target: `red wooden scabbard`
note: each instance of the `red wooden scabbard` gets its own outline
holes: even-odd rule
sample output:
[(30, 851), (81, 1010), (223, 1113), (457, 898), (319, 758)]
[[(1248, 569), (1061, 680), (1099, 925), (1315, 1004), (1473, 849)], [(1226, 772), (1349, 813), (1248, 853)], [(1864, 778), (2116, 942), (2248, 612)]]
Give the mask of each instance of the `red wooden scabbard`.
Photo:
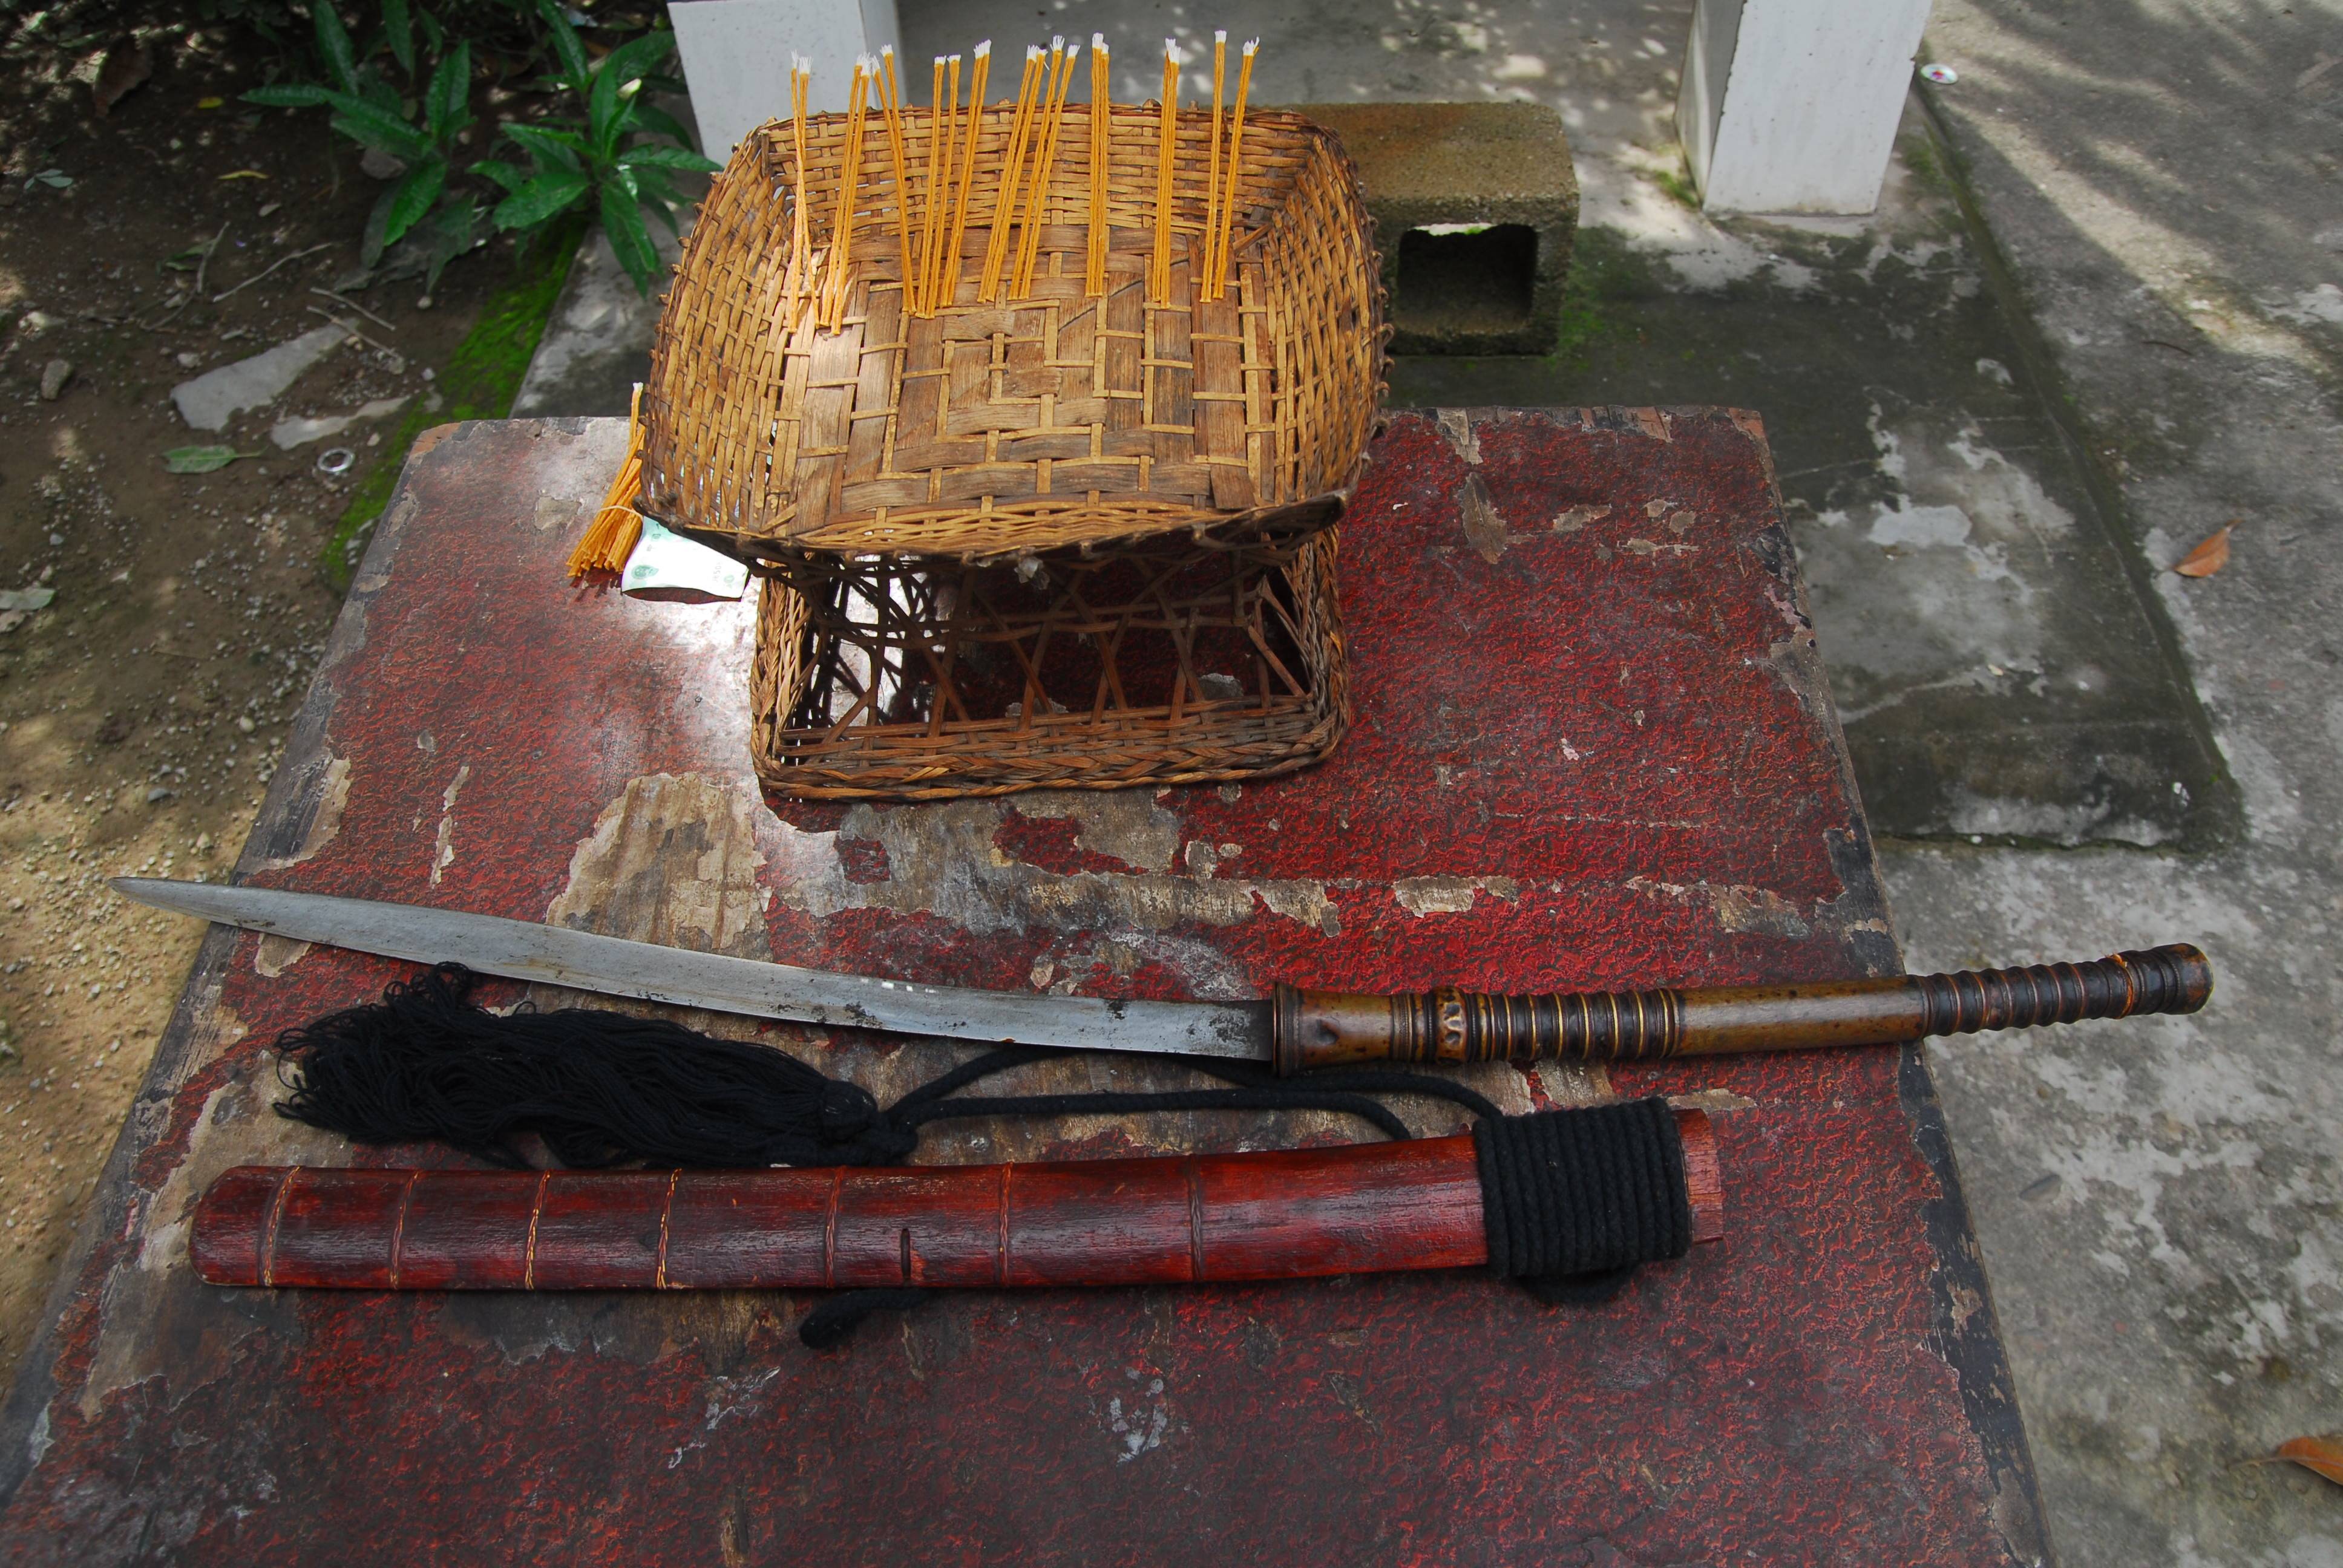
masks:
[[(893, 1286), (1094, 1286), (1260, 1280), (1479, 1265), (1488, 1261), (1474, 1142), (1467, 1136), (1289, 1151), (980, 1166), (650, 1171), (510, 1171), (241, 1167), (221, 1175), (196, 1206), (191, 1247), (198, 1275), (209, 1284), (381, 1290), (743, 1289)], [(1677, 1111), (1696, 1241), (1722, 1235), (1722, 1193), (1712, 1130), (1704, 1113)]]

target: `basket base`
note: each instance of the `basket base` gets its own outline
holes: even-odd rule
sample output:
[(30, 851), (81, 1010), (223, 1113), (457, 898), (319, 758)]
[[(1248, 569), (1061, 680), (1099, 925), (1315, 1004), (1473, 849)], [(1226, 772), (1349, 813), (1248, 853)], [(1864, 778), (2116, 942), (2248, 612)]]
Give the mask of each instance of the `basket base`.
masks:
[(1326, 757), (1348, 729), (1347, 668), (1335, 600), (1335, 529), (1296, 539), (1149, 541), (1117, 550), (1055, 553), (995, 568), (810, 557), (764, 582), (751, 682), (753, 767), (766, 789), (793, 798), (936, 799), (1051, 788), (1102, 789), (1241, 780), (1299, 769)]

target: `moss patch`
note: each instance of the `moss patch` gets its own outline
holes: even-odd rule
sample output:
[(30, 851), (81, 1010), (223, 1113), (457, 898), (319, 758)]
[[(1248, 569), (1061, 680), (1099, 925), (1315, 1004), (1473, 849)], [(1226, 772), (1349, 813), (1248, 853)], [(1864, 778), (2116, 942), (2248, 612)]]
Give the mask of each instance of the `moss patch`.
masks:
[(1666, 195), (1684, 207), (1696, 211), (1701, 209), (1700, 196), (1687, 171), (1681, 168), (1659, 171), (1650, 176), (1654, 183)]
[(388, 501), (415, 438), (427, 428), (460, 420), (504, 417), (508, 413), (563, 286), (587, 226), (582, 216), (559, 227), (518, 256), (512, 279), (485, 301), (474, 327), (455, 349), (435, 382), (441, 399), (437, 407), (411, 407), (385, 445), (384, 456), (359, 479), (321, 551), (318, 575), (337, 594), (347, 592), (377, 520)]

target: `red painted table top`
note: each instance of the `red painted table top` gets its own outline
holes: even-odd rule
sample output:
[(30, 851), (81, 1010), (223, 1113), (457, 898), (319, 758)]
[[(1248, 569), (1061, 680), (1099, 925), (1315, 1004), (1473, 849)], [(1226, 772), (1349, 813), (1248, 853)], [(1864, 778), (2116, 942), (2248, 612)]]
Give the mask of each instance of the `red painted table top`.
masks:
[[(1707, 1095), (1721, 1139), (1729, 1234), (1599, 1308), (1550, 1309), (1479, 1273), (1371, 1277), (1264, 1287), (950, 1294), (819, 1355), (793, 1336), (812, 1295), (369, 1295), (207, 1290), (186, 1264), (186, 1218), (208, 1180), (230, 1164), (453, 1162), (434, 1151), (357, 1151), (271, 1114), (276, 1031), (377, 991), (399, 965), (212, 932), (0, 1432), (1, 1552), (11, 1562), (825, 1563), (2033, 1562), (2041, 1552), (2031, 1472), (1931, 1088), (1917, 1052), (1844, 1052), (1616, 1071), (1610, 1088)], [(1334, 987), (1524, 989), (1820, 979), (1892, 971), (1898, 960), (1755, 419), (1720, 410), (1598, 410), (1395, 417), (1342, 530), (1341, 576), (1358, 723), (1326, 765), (1243, 788), (1037, 795), (905, 808), (763, 802), (748, 779), (746, 607), (648, 604), (568, 589), (559, 562), (621, 452), (621, 421), (510, 422), (453, 427), (413, 459), (346, 608), (239, 874), (272, 885), (429, 902), (906, 978), (1114, 995), (1262, 995), (1277, 978)], [(1194, 1116), (933, 1132), (922, 1158), (956, 1160), (1354, 1140), (1368, 1134), (1331, 1116)], [(888, 1097), (968, 1051), (699, 1017), (845, 1070)], [(1151, 1086), (1192, 1081), (1174, 1064), (1100, 1058), (1025, 1069), (1027, 1083)], [(1602, 1091), (1599, 1074), (1486, 1067), (1475, 1081), (1515, 1109)]]

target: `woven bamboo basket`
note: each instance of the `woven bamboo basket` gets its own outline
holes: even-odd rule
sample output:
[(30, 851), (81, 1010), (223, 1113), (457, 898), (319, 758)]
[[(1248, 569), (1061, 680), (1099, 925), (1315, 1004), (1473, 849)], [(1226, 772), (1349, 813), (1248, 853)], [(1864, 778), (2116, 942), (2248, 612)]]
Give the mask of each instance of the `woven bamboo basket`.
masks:
[[(643, 399), (642, 511), (736, 556), (766, 579), (752, 687), (756, 766), (782, 794), (904, 798), (1238, 779), (1308, 764), (1332, 749), (1349, 720), (1332, 529), (1362, 471), (1383, 391), (1383, 305), (1371, 226), (1351, 164), (1332, 134), (1292, 115), (1222, 116), (1113, 106), (1095, 127), (1087, 105), (1064, 104), (1053, 126), (1001, 103), (976, 111), (903, 110), (904, 180), (879, 116), (829, 115), (769, 124), (742, 142), (700, 211), (666, 307)], [(958, 141), (961, 162), (941, 183), (957, 216), (929, 217), (917, 157)]]

